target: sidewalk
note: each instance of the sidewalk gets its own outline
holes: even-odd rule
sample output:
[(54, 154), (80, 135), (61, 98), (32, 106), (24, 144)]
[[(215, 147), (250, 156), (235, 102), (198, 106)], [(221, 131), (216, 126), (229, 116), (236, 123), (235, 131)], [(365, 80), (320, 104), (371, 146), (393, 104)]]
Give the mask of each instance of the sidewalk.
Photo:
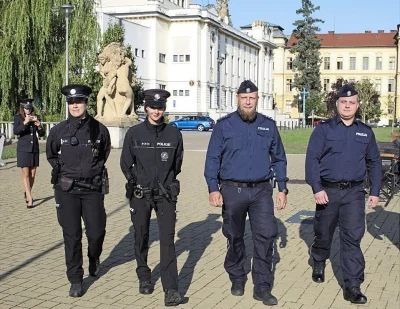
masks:
[[(16, 167), (16, 159), (7, 160), (7, 165), (0, 169), (1, 231), (0, 254), (0, 308), (163, 308), (163, 295), (159, 274), (159, 240), (155, 216), (152, 217), (150, 238), (149, 265), (154, 270), (152, 280), (156, 282), (154, 294), (147, 296), (139, 295), (135, 270), (136, 264), (133, 249), (133, 233), (124, 188), (125, 181), (119, 166), (120, 150), (112, 150), (107, 166), (110, 178), (110, 192), (105, 201), (108, 218), (100, 276), (97, 280), (84, 278), (85, 295), (79, 299), (68, 297), (69, 284), (65, 274), (64, 252), (61, 229), (57, 222), (53, 193), (50, 183), (50, 167), (42, 153), (33, 194), (37, 207), (31, 210), (26, 209), (20, 177), (20, 169)], [(252, 298), (252, 279), (249, 273), (244, 297), (235, 297), (230, 294), (230, 282), (223, 266), (226, 249), (226, 241), (220, 229), (222, 224), (220, 209), (209, 207), (207, 189), (203, 175), (205, 152), (200, 150), (187, 150), (185, 156), (181, 179), (182, 191), (178, 205), (176, 243), (181, 292), (190, 300), (178, 308), (217, 308), (221, 309), (238, 308), (266, 308)], [(298, 223), (284, 222), (301, 211), (314, 211), (314, 203), (310, 188), (304, 182), (304, 155), (288, 155), (290, 191), (287, 209), (276, 213), (280, 232), (274, 259), (276, 265), (274, 294), (279, 300), (278, 308), (327, 309), (357, 308), (343, 300), (342, 291), (338, 282), (342, 281), (339, 265), (339, 243), (336, 232), (331, 255), (332, 261), (327, 264), (326, 283), (316, 284), (311, 279), (311, 269), (308, 265), (308, 248), (313, 238), (312, 221), (306, 215), (300, 216)], [(362, 287), (368, 298), (368, 303), (360, 308), (399, 309), (400, 279), (398, 239), (399, 241), (399, 197), (395, 197), (387, 207), (367, 211), (367, 231), (362, 243), (366, 261), (366, 279)], [(252, 245), (250, 227), (246, 227), (246, 243), (248, 258), (246, 269), (250, 272), (250, 259), (252, 255)], [(88, 261), (86, 256), (87, 243), (83, 237), (84, 267), (87, 274)]]

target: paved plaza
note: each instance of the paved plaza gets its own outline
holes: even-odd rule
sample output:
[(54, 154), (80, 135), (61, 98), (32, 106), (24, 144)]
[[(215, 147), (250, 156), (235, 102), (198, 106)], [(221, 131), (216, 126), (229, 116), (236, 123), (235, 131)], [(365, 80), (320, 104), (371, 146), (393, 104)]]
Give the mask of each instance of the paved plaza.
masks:
[[(101, 271), (98, 279), (87, 277), (87, 241), (83, 237), (84, 266), (85, 272), (84, 285), (85, 295), (80, 298), (68, 297), (69, 285), (65, 273), (64, 251), (61, 227), (57, 223), (55, 203), (50, 178), (50, 167), (43, 153), (40, 157), (40, 164), (33, 192), (36, 207), (30, 210), (26, 209), (20, 172), (15, 159), (6, 160), (7, 166), (0, 168), (0, 227), (1, 231), (0, 252), (0, 308), (157, 308), (164, 308), (159, 268), (159, 240), (157, 224), (154, 214), (151, 220), (149, 266), (153, 269), (152, 280), (156, 282), (154, 294), (146, 296), (138, 294), (138, 283), (135, 270), (136, 264), (133, 246), (134, 240), (129, 211), (124, 188), (125, 180), (120, 170), (119, 161), (121, 150), (114, 149), (107, 163), (110, 179), (110, 191), (105, 200), (107, 215), (107, 230), (101, 262)], [(367, 231), (362, 241), (366, 262), (366, 279), (362, 287), (368, 298), (368, 305), (356, 306), (344, 301), (340, 284), (342, 280), (339, 264), (339, 239), (336, 231), (329, 262), (326, 269), (326, 282), (321, 284), (314, 283), (311, 278), (311, 269), (308, 263), (308, 246), (312, 243), (313, 235), (311, 214), (315, 207), (311, 190), (304, 180), (304, 155), (288, 155), (289, 196), (287, 209), (276, 213), (280, 232), (276, 244), (274, 259), (275, 283), (273, 293), (279, 300), (278, 308), (324, 309), (328, 308), (337, 309), (362, 307), (385, 309), (399, 309), (400, 293), (399, 217), (400, 207), (399, 198), (395, 197), (387, 207), (379, 206), (374, 210), (367, 209)], [(221, 231), (222, 220), (221, 210), (209, 206), (207, 188), (203, 175), (206, 150), (210, 132), (183, 132), (185, 145), (184, 163), (180, 177), (182, 189), (177, 208), (176, 248), (177, 252), (180, 290), (189, 300), (178, 308), (224, 309), (235, 308), (266, 308), (263, 304), (254, 300), (251, 273), (252, 242), (249, 223), (246, 229), (247, 264), (248, 278), (244, 297), (237, 297), (230, 294), (230, 282), (223, 266), (226, 249), (226, 240)]]

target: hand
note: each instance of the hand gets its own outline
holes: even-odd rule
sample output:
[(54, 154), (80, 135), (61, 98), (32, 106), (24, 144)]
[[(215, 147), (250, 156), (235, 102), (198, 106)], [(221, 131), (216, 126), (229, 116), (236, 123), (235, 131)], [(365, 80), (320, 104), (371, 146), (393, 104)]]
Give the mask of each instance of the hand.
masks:
[(41, 122), (38, 120), (37, 119), (34, 123), (34, 124), (36, 127), (40, 127), (41, 126)]
[(27, 125), (31, 120), (30, 116), (31, 117), (30, 115), (26, 115), (23, 123), (25, 125)]
[(371, 208), (375, 208), (377, 205), (379, 201), (379, 197), (375, 196), (369, 196), (367, 203), (368, 207)]
[(286, 193), (282, 192), (278, 192), (277, 196), (276, 197), (276, 205), (278, 210), (282, 210), (285, 209), (287, 202), (287, 197)]
[(326, 191), (325, 192), (324, 190), (314, 194), (314, 196), (316, 204), (318, 204), (323, 205), (328, 203), (329, 201)]
[(223, 203), (223, 198), (220, 192), (218, 191), (214, 191), (216, 192), (211, 192), (209, 195), (209, 202), (211, 206), (216, 207), (222, 207)]

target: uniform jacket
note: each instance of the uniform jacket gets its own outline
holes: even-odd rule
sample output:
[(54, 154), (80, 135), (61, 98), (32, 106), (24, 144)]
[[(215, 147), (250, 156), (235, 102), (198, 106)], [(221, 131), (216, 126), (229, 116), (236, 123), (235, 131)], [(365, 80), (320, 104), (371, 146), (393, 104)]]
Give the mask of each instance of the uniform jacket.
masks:
[(275, 177), (278, 183), (278, 187), (280, 191), (286, 189), (287, 176), (287, 160), (282, 142), (274, 120), (261, 114), (257, 113), (256, 119), (251, 122), (244, 122), (236, 111), (218, 121), (212, 133), (207, 152), (205, 167), (205, 176), (210, 193), (219, 190), (218, 185), (220, 180), (228, 180), (240, 182), (260, 182), (268, 180)]
[[(92, 117), (89, 116), (82, 120), (71, 118), (60, 123), (51, 129), (46, 144), (46, 153), (48, 162), (54, 167), (58, 159), (60, 166), (60, 174), (72, 179), (79, 180), (90, 179), (101, 174), (103, 170), (111, 149), (111, 144), (109, 132), (107, 128)], [(75, 136), (79, 142), (76, 146), (71, 145), (71, 139)]]
[(169, 186), (181, 171), (183, 156), (183, 144), (182, 135), (178, 129), (170, 125), (163, 124), (159, 125), (151, 125), (147, 119), (144, 122), (129, 129), (125, 137), (120, 162), (121, 169), (127, 179), (136, 179), (136, 184), (144, 187), (153, 189), (158, 188), (158, 181), (165, 186)]
[(306, 182), (312, 187), (314, 194), (324, 190), (321, 181), (336, 182), (356, 182), (365, 180), (368, 171), (371, 185), (371, 195), (378, 196), (381, 184), (381, 171), (382, 165), (380, 155), (375, 138), (374, 134), (371, 128), (360, 121), (356, 120), (349, 126), (344, 125), (339, 116), (337, 116), (321, 123), (316, 126), (311, 136), (307, 150), (305, 169), (306, 173)]
[(41, 126), (39, 130), (31, 121), (26, 125), (24, 125), (24, 119), (19, 115), (15, 115), (14, 118), (13, 130), (15, 135), (18, 135), (17, 151), (34, 153), (38, 153), (39, 149), (38, 136), (41, 137), (45, 135), (45, 131)]

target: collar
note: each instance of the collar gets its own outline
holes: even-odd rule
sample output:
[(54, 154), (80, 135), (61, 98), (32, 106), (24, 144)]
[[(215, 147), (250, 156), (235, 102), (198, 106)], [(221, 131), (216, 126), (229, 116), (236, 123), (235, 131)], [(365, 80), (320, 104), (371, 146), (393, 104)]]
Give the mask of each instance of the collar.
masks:
[(85, 124), (89, 122), (90, 116), (87, 114), (85, 118), (76, 118), (71, 116), (68, 118), (68, 122), (74, 127), (79, 129), (80, 128), (85, 125)]
[(161, 123), (156, 125), (151, 124), (148, 119), (148, 117), (147, 116), (144, 122), (148, 130), (153, 133), (157, 133), (164, 130), (164, 129), (166, 125), (164, 121), (164, 117), (163, 117), (160, 119)]
[[(335, 120), (335, 125), (338, 125), (339, 123), (343, 123), (343, 125), (345, 125), (339, 115), (335, 115), (337, 116), (333, 119), (335, 119), (334, 122)], [(358, 122), (356, 118), (355, 117), (353, 121), (350, 125), (351, 127), (354, 123), (355, 124), (358, 126)]]

